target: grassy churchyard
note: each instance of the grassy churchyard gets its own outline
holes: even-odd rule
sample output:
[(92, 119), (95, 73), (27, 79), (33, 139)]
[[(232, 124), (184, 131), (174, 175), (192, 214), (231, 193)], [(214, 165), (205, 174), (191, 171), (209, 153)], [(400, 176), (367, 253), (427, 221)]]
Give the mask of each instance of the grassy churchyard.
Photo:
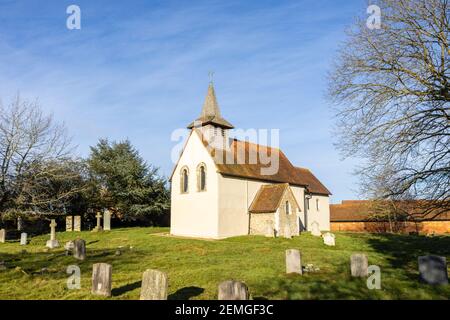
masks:
[[(450, 295), (450, 286), (431, 286), (418, 282), (417, 259), (418, 255), (435, 254), (450, 258), (450, 236), (430, 237), (418, 236), (336, 233), (336, 247), (324, 246), (322, 239), (306, 233), (291, 240), (280, 238), (272, 239), (259, 236), (246, 236), (217, 241), (184, 239), (167, 236), (168, 228), (127, 228), (99, 233), (85, 232), (77, 233), (56, 233), (61, 247), (47, 251), (45, 245), (49, 235), (34, 237), (28, 245), (20, 247), (19, 242), (8, 242), (0, 245), (0, 261), (4, 262), (0, 275), (0, 299), (106, 299), (91, 294), (92, 263), (104, 262), (112, 265), (112, 299), (139, 299), (142, 274), (147, 268), (156, 269), (166, 272), (169, 278), (169, 299), (217, 299), (217, 285), (224, 280), (233, 279), (244, 281), (248, 286), (252, 299), (448, 299)], [(350, 255), (361, 251), (369, 256), (369, 265), (378, 265), (381, 269), (381, 290), (368, 290), (365, 279), (350, 278)], [(312, 264), (317, 271), (300, 275), (285, 274), (285, 250), (292, 248), (301, 250), (303, 265)], [(86, 241), (87, 257), (84, 262), (65, 255), (63, 246), (67, 241), (76, 239), (77, 234)], [(66, 282), (69, 276), (66, 272), (68, 265), (78, 265), (81, 270), (81, 289), (68, 290)]]

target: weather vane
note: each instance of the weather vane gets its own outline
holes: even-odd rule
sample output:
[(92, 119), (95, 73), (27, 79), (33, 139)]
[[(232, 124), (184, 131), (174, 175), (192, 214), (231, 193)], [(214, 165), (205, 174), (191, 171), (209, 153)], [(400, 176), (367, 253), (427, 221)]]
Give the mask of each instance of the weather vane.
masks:
[(211, 85), (213, 82), (214, 72), (213, 71), (209, 71), (208, 74), (210, 81)]

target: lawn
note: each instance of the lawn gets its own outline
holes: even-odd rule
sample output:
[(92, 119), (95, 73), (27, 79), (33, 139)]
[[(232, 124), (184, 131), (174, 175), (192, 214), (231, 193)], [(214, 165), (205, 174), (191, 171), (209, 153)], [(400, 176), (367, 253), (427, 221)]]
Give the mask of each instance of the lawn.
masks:
[[(8, 269), (0, 271), (0, 299), (105, 299), (90, 294), (92, 264), (99, 262), (111, 263), (113, 267), (112, 299), (139, 299), (141, 275), (148, 268), (157, 269), (168, 273), (169, 279), (169, 299), (216, 299), (217, 287), (222, 280), (234, 279), (244, 281), (248, 286), (253, 299), (448, 299), (450, 295), (450, 286), (431, 286), (418, 282), (417, 256), (427, 254), (438, 254), (450, 258), (450, 236), (432, 237), (419, 236), (336, 233), (336, 247), (326, 247), (321, 239), (306, 233), (291, 240), (280, 238), (275, 239), (255, 236), (247, 236), (215, 241), (175, 238), (167, 235), (169, 229), (159, 228), (126, 228), (100, 233), (85, 232), (77, 233), (56, 233), (61, 246), (78, 235), (87, 242), (87, 258), (83, 263), (63, 254), (65, 249), (59, 248), (46, 252), (45, 245), (48, 235), (32, 238), (29, 245), (21, 247), (17, 241), (0, 244), (0, 259)], [(365, 279), (351, 279), (349, 263), (351, 253), (363, 252), (369, 256), (369, 265), (378, 265), (381, 269), (381, 290), (368, 290)], [(321, 270), (301, 275), (285, 275), (285, 249), (298, 248), (302, 254), (303, 264), (312, 264)], [(78, 290), (67, 290), (67, 267), (74, 264), (81, 268), (82, 288)], [(115, 254), (120, 249), (121, 255)]]

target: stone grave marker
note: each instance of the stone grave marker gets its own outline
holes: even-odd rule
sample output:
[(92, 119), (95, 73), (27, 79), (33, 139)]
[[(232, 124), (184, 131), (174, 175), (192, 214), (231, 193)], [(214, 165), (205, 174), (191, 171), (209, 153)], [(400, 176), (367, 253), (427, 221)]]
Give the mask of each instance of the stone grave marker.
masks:
[(324, 244), (330, 246), (335, 246), (335, 235), (329, 232), (328, 232), (324, 234), (323, 237)]
[(290, 249), (286, 250), (286, 274), (295, 273), (302, 275), (303, 274), (302, 270), (301, 255), (299, 250), (293, 249)]
[(312, 221), (311, 228), (311, 234), (314, 236), (320, 236), (322, 235), (320, 231), (319, 224), (318, 222), (314, 221), (313, 223)]
[(156, 270), (149, 269), (144, 272), (142, 280), (141, 292), (140, 296), (140, 300), (167, 300), (168, 292), (168, 278), (166, 273)]
[(448, 285), (448, 275), (447, 270), (446, 257), (429, 255), (427, 256), (421, 256), (418, 258), (418, 262), (420, 277), (422, 281), (428, 284), (435, 285)]
[(100, 212), (97, 212), (96, 216), (97, 222), (96, 227), (91, 231), (97, 232), (102, 231), (102, 229), (100, 219), (101, 221), (102, 216)]
[(5, 243), (6, 239), (6, 230), (4, 229), (0, 229), (0, 243)]
[(86, 256), (86, 244), (84, 240), (80, 239), (75, 239), (77, 240), (73, 241), (73, 257), (79, 260), (85, 260)]
[(275, 237), (275, 234), (273, 226), (271, 223), (269, 223), (266, 228), (266, 232), (265, 236), (267, 237), (271, 237), (271, 238)]
[(17, 229), (18, 231), (22, 231), (23, 225), (23, 219), (19, 216), (17, 219)]
[(112, 265), (105, 263), (97, 263), (93, 265), (92, 282), (92, 294), (105, 296), (109, 297), (111, 296), (112, 278)]
[(66, 216), (66, 232), (70, 232), (73, 231), (73, 217), (71, 216)]
[(103, 230), (107, 231), (111, 230), (111, 212), (109, 210), (105, 210), (103, 218)]
[(351, 276), (354, 277), (367, 277), (368, 275), (368, 259), (366, 255), (364, 254), (353, 254), (351, 257)]
[(21, 245), (27, 245), (27, 233), (21, 233), (20, 244)]
[(50, 240), (47, 241), (46, 246), (47, 247), (52, 249), (53, 248), (59, 247), (59, 243), (57, 239), (56, 241), (56, 229), (57, 223), (56, 225), (55, 219), (51, 219), (50, 227), (51, 229), (50, 236)]
[(74, 216), (74, 225), (73, 230), (78, 232), (81, 231), (81, 216)]
[(249, 298), (249, 294), (247, 286), (242, 282), (232, 280), (228, 280), (223, 282), (219, 284), (218, 291), (218, 300), (248, 300)]

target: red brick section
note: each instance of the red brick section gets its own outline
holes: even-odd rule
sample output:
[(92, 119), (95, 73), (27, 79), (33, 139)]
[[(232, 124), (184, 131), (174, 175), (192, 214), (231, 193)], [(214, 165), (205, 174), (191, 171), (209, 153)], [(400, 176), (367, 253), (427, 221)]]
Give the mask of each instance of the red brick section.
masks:
[(330, 211), (331, 231), (338, 231), (361, 232), (389, 232), (391, 229), (397, 232), (405, 232), (403, 233), (415, 232), (427, 234), (433, 233), (440, 234), (450, 233), (450, 213), (446, 212), (436, 217), (431, 218), (425, 221), (416, 222), (412, 221), (407, 221), (390, 223), (387, 221), (371, 221), (370, 216), (369, 209), (371, 202), (366, 200), (346, 200), (339, 204), (334, 204), (330, 205)]

